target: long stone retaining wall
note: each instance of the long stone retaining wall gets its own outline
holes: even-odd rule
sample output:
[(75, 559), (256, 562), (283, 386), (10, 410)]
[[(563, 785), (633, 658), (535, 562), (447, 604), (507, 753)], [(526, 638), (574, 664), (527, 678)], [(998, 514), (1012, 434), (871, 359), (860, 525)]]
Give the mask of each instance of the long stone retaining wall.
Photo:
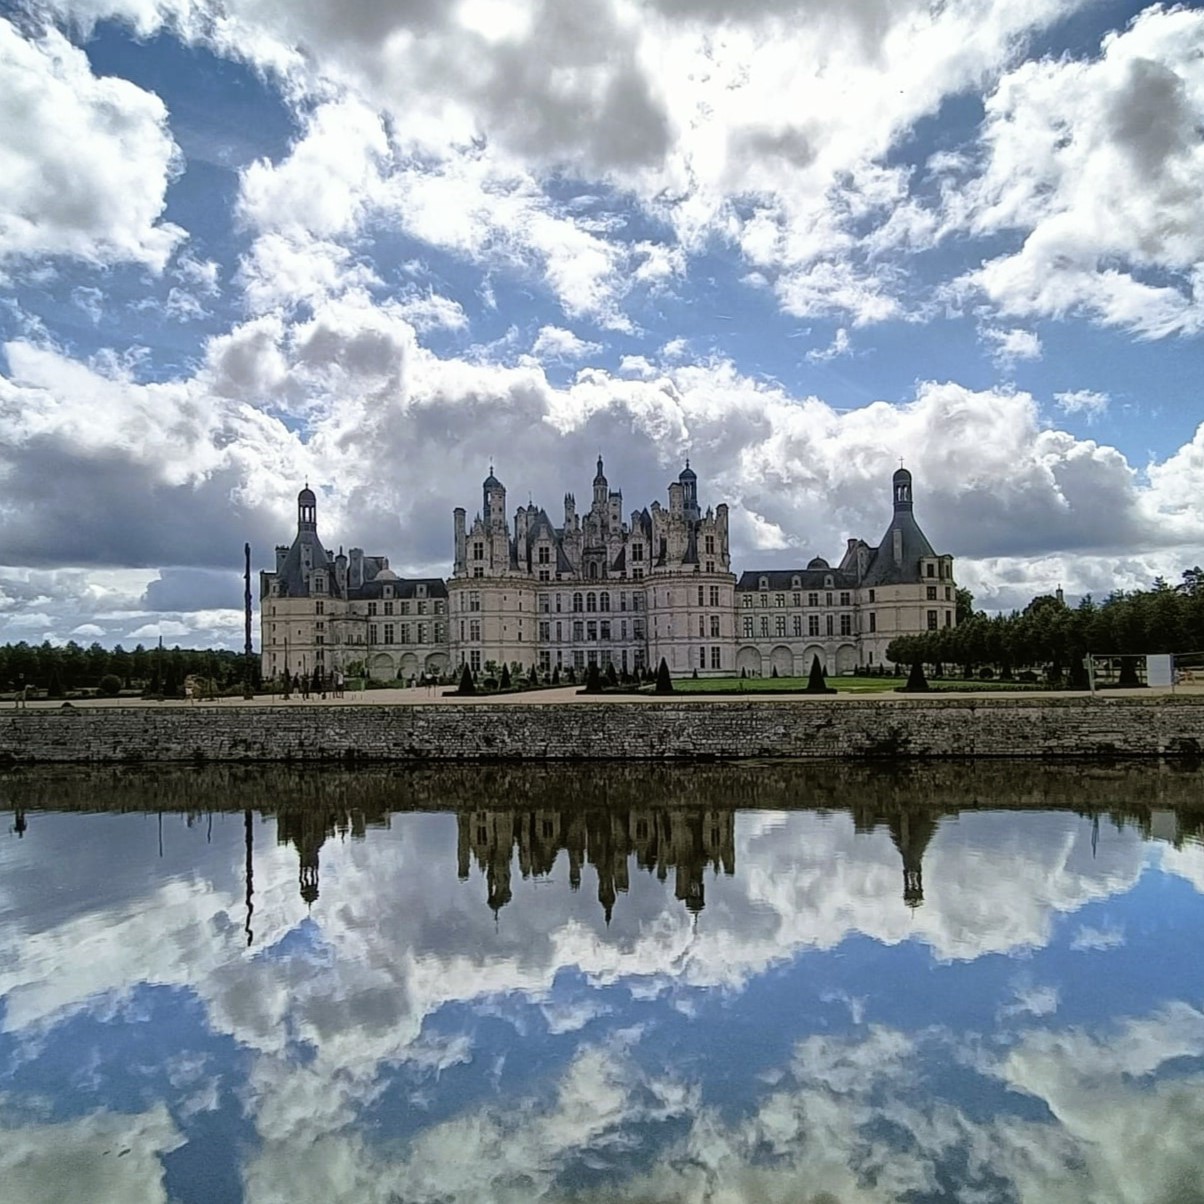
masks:
[(576, 760), (709, 760), (783, 757), (811, 759), (1195, 757), (1204, 753), (1204, 698), (1152, 698), (982, 699), (937, 698), (887, 702), (868, 700), (665, 701), (537, 706), (489, 703), (421, 705), (146, 706), (44, 709), (0, 713), (0, 763), (53, 763), (433, 761)]

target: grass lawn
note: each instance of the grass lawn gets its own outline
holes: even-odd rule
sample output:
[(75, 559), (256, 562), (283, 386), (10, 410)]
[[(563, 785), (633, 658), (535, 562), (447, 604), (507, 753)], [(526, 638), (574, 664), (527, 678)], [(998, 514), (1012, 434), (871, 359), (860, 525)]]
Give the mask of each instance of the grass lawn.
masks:
[[(773, 692), (796, 693), (805, 690), (809, 679), (805, 677), (764, 678), (674, 678), (674, 692), (717, 694), (762, 693)], [(905, 684), (906, 677), (878, 677), (830, 676), (826, 683), (842, 694), (877, 694), (890, 692)], [(1023, 683), (991, 681), (970, 681), (937, 679), (931, 683), (932, 692), (1032, 691), (1041, 687)]]

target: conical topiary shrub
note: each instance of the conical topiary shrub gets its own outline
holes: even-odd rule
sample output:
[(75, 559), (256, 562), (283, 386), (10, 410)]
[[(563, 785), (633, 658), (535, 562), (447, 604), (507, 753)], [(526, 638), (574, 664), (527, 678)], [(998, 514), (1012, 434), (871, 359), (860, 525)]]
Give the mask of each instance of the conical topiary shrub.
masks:
[(512, 687), (512, 680), (508, 664), (503, 664), (500, 680), (500, 689), (507, 690)]
[(596, 663), (591, 662), (588, 667), (586, 677), (586, 681), (583, 692), (586, 693), (598, 693), (602, 692), (602, 682), (600, 673)]
[(922, 663), (918, 661), (912, 663), (907, 682), (904, 686), (897, 688), (897, 692), (928, 692), (930, 688), (929, 684), (924, 674)]
[(458, 695), (470, 695), (475, 694), (476, 688), (471, 671), (466, 661), (463, 666), (457, 691)]
[(827, 686), (823, 668), (817, 654), (813, 656), (808, 683), (803, 693), (812, 694), (836, 694), (836, 689)]
[(654, 692), (658, 694), (665, 694), (674, 692), (672, 681), (666, 660), (662, 657), (657, 671), (655, 688)]

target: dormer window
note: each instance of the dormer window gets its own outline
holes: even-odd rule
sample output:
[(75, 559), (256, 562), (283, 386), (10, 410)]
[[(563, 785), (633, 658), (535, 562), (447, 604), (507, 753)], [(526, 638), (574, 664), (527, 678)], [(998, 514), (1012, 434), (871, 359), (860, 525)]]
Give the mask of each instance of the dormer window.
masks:
[(758, 586), (759, 590), (767, 590), (769, 587), (768, 579), (765, 577), (760, 577)]
[(385, 585), (383, 589), (383, 597), (390, 599), (393, 597), (393, 585)]
[(791, 585), (792, 583), (792, 589), (799, 590), (801, 584), (800, 579), (797, 575), (792, 577)]
[(419, 598), (425, 598), (427, 595), (427, 588), (425, 584), (418, 584), (416, 587), (416, 596)]
[(831, 589), (833, 586), (833, 579), (830, 575), (825, 577), (824, 581), (826, 589)]
[(313, 580), (314, 589), (315, 593), (324, 593), (325, 582), (323, 576), (315, 576)]

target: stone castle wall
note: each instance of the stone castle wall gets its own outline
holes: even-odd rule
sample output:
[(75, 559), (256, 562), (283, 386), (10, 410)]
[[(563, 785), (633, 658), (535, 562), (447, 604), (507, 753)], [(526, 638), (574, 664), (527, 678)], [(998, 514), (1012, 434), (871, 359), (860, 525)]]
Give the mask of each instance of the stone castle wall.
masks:
[(275, 706), (147, 706), (17, 710), (0, 713), (0, 763), (87, 763), (291, 761), (697, 760), (770, 758), (835, 759), (990, 757), (1040, 758), (1130, 756), (1195, 756), (1204, 752), (1204, 698), (1024, 699), (962, 699), (948, 697), (887, 702), (870, 700), (583, 702), (558, 707), (479, 703), (391, 706), (371, 704), (328, 706), (315, 702)]

